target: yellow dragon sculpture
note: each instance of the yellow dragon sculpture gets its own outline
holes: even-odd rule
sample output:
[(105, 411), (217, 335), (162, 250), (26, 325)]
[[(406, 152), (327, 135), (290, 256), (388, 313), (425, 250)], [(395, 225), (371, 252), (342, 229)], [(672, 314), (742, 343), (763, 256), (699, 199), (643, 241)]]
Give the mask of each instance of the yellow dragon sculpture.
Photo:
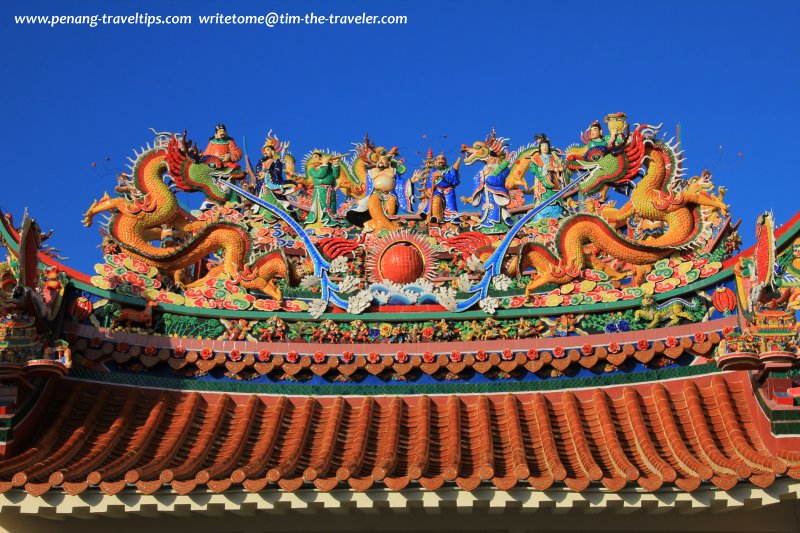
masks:
[[(602, 206), (598, 214), (574, 214), (561, 221), (552, 249), (542, 244), (529, 242), (520, 247), (519, 255), (507, 263), (507, 271), (514, 275), (532, 268), (534, 272), (526, 289), (526, 297), (530, 298), (535, 290), (549, 283), (563, 284), (578, 278), (585, 267), (595, 267), (597, 253), (638, 267), (633, 281), (639, 283), (647, 270), (658, 260), (668, 257), (677, 251), (693, 247), (701, 233), (710, 207), (726, 214), (728, 207), (716, 196), (708, 193), (706, 184), (695, 178), (682, 186), (678, 181), (681, 163), (680, 156), (671, 144), (655, 138), (658, 128), (639, 126), (621, 145), (610, 148), (587, 145), (570, 149), (567, 154), (567, 166), (570, 171), (583, 173), (582, 193), (592, 194), (610, 187), (630, 183), (641, 176), (631, 194), (629, 201), (619, 208)], [(665, 229), (661, 234), (638, 242), (623, 236), (616, 230), (634, 216), (642, 220), (662, 222)]]
[[(205, 275), (188, 284), (188, 287), (202, 286), (208, 278), (225, 276), (238, 282), (242, 287), (261, 291), (278, 301), (282, 301), (282, 294), (276, 284), (277, 278), (286, 278), (291, 286), (299, 282), (299, 274), (280, 249), (276, 249), (251, 259), (252, 241), (246, 226), (212, 217), (208, 220), (198, 220), (181, 208), (175, 195), (162, 177), (167, 172), (176, 186), (186, 192), (201, 191), (214, 203), (225, 203), (230, 193), (218, 185), (215, 178), (241, 179), (245, 174), (238, 165), (223, 161), (214, 156), (201, 156), (184, 135), (181, 140), (173, 134), (167, 142), (157, 142), (155, 147), (145, 149), (137, 158), (132, 169), (132, 174), (121, 197), (111, 198), (107, 194), (93, 203), (84, 215), (83, 224), (89, 228), (97, 214), (105, 212), (111, 215), (107, 230), (110, 240), (124, 250), (127, 255), (157, 269), (163, 274), (171, 276), (179, 288), (185, 285), (187, 268), (198, 263), (212, 253), (222, 256), (221, 264), (210, 269)], [(164, 226), (172, 228), (176, 241), (171, 245), (157, 246), (152, 242), (160, 240)]]

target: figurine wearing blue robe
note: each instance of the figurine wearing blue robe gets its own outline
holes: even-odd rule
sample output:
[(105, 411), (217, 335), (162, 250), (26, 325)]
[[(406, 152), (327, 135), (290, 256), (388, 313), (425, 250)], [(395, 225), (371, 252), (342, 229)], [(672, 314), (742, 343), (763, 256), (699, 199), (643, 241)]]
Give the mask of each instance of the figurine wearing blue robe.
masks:
[(509, 191), (506, 186), (506, 179), (510, 173), (511, 168), (508, 160), (491, 154), (486, 160), (484, 166), (476, 176), (475, 181), (476, 188), (471, 197), (462, 199), (474, 206), (481, 206), (482, 213), (480, 219), (474, 228), (478, 228), (504, 230), (513, 225), (510, 214), (506, 208), (511, 200)]
[(458, 221), (459, 217), (455, 188), (460, 184), (459, 168), (461, 161), (460, 157), (452, 167), (448, 167), (445, 155), (441, 154), (435, 158), (434, 167), (430, 170), (426, 184), (426, 192), (430, 200), (424, 210), (425, 217), (429, 217), (431, 223), (436, 223)]
[[(287, 212), (292, 212), (293, 208), (285, 197), (286, 192), (294, 183), (284, 179), (284, 165), (281, 156), (288, 146), (288, 142), (281, 144), (276, 137), (272, 137), (271, 132), (262, 148), (263, 156), (257, 165), (251, 177), (254, 181), (254, 188), (259, 198)], [(254, 213), (261, 213), (268, 220), (273, 220), (273, 216), (266, 210), (261, 209), (257, 204), (251, 208)]]

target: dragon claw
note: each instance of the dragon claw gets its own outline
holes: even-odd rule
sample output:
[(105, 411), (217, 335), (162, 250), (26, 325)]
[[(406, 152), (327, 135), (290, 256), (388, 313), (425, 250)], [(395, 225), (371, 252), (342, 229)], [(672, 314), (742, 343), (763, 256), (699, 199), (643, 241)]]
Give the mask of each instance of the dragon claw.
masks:
[(82, 222), (85, 227), (91, 227), (93, 220), (93, 212), (99, 203), (95, 199), (85, 213)]

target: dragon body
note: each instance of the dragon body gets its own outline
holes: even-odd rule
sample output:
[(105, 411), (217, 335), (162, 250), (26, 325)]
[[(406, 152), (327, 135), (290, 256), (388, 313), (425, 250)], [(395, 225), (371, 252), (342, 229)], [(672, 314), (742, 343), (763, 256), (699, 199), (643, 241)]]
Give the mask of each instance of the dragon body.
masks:
[(638, 309), (634, 312), (634, 319), (648, 322), (647, 328), (652, 328), (656, 327), (660, 324), (667, 323), (671, 326), (678, 325), (682, 319), (693, 321), (695, 317), (686, 309), (692, 309), (696, 306), (678, 297), (658, 306), (652, 296), (645, 296), (642, 301), (642, 308)]
[[(607, 188), (633, 183), (638, 178), (629, 200), (621, 208), (601, 207), (598, 214), (575, 214), (562, 220), (552, 246), (528, 242), (521, 247), (517, 258), (512, 259), (507, 268), (511, 274), (518, 274), (530, 269), (535, 269), (525, 292), (528, 299), (537, 288), (550, 283), (563, 284), (578, 278), (586, 267), (596, 267), (599, 256), (618, 260), (634, 267), (634, 282), (640, 282), (647, 270), (656, 262), (680, 250), (694, 248), (702, 232), (706, 215), (703, 208), (715, 208), (726, 213), (727, 207), (719, 197), (709, 194), (703, 184), (695, 180), (683, 186), (679, 182), (681, 161), (679, 153), (669, 143), (655, 138), (656, 128), (641, 125), (622, 145), (610, 150), (600, 147), (580, 147), (570, 150), (567, 155), (567, 166), (571, 171), (584, 173), (580, 189), (587, 195), (605, 192)], [(616, 229), (625, 225), (630, 217), (665, 223), (662, 233), (637, 242), (620, 234)]]
[[(183, 191), (204, 193), (207, 198), (217, 204), (222, 204), (229, 198), (229, 192), (218, 185), (215, 178), (239, 179), (245, 175), (239, 166), (224, 162), (213, 156), (199, 156), (190, 143), (173, 135), (167, 143), (158, 143), (155, 147), (145, 149), (137, 158), (132, 169), (132, 176), (123, 196), (111, 199), (107, 194), (91, 205), (84, 218), (84, 225), (90, 226), (96, 214), (106, 212), (111, 215), (107, 229), (108, 237), (128, 255), (173, 277), (177, 285), (183, 285), (190, 266), (199, 264), (212, 253), (222, 257), (221, 263), (187, 286), (203, 286), (207, 279), (224, 275), (247, 288), (260, 290), (280, 302), (282, 296), (275, 283), (278, 277), (296, 280), (290, 264), (283, 253), (274, 251), (252, 259), (252, 241), (246, 226), (212, 217), (206, 220), (197, 220), (180, 207), (175, 194), (165, 182), (163, 177), (167, 172), (175, 185)], [(170, 227), (177, 239), (168, 245), (157, 246), (154, 242), (160, 240), (164, 227)]]

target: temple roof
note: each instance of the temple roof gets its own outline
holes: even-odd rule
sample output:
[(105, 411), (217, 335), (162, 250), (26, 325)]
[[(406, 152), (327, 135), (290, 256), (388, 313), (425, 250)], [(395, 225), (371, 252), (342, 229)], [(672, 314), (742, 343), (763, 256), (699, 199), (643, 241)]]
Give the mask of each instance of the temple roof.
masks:
[[(682, 500), (733, 501), (741, 491), (797, 499), (800, 476), (800, 414), (791, 391), (800, 357), (795, 310), (800, 308), (800, 214), (773, 235), (772, 216), (759, 217), (758, 246), (734, 256), (742, 240), (708, 174), (639, 199), (661, 211), (684, 201), (683, 187), (702, 187), (704, 202), (692, 208), (697, 247), (679, 240), (662, 250), (655, 244), (681, 224), (613, 225), (593, 208), (534, 221), (544, 203), (532, 204), (509, 231), (480, 232), (468, 224), (437, 225), (416, 216), (403, 218), (401, 229), (379, 232), (298, 226), (299, 220), (279, 211), (271, 222), (245, 205), (195, 214), (203, 228), (176, 247), (174, 229), (156, 225), (171, 261), (152, 261), (124, 242), (104, 239), (102, 261), (91, 278), (66, 268), (41, 247), (39, 226), (26, 217), (18, 231), (10, 217), (0, 217), (0, 237), (11, 254), (0, 275), (8, 300), (0, 395), (0, 509), (16, 506), (67, 513), (79, 499), (100, 513), (123, 500), (152, 501), (171, 512), (177, 502), (226, 499), (226, 508), (290, 501), (411, 501), (420, 493), (512, 502), (523, 492), (531, 503), (567, 493), (569, 502), (656, 498), (665, 507)], [(241, 260), (228, 272), (207, 257), (234, 232), (235, 241), (221, 257)], [(152, 172), (138, 172), (142, 181), (154, 176), (162, 187), (163, 145), (139, 159), (159, 162)], [(653, 135), (647, 142), (666, 154), (676, 149)], [(213, 229), (215, 236), (194, 255), (195, 238), (204, 240)], [(292, 234), (303, 241), (299, 247), (282, 238)]]
[(528, 485), (541, 491), (562, 486), (577, 492), (593, 486), (615, 491), (637, 486), (649, 492), (670, 486), (691, 492), (707, 481), (725, 491), (744, 481), (766, 488), (780, 475), (800, 476), (800, 458), (794, 438), (776, 439), (770, 435), (766, 419), (756, 404), (748, 373), (736, 372), (628, 386), (544, 393), (447, 396), (326, 398), (171, 392), (63, 379), (52, 383), (41, 399), (48, 404), (36, 436), (25, 450), (0, 462), (0, 492), (21, 488), (36, 496), (56, 488), (75, 495), (95, 486), (110, 496), (126, 489), (148, 494), (169, 487), (181, 495), (204, 487), (218, 493), (240, 485), (254, 493), (277, 486), (288, 492), (312, 485), (322, 491), (348, 487), (360, 492), (381, 485), (395, 492), (416, 484), (431, 491), (453, 483), (468, 492), (488, 483), (501, 490)]

